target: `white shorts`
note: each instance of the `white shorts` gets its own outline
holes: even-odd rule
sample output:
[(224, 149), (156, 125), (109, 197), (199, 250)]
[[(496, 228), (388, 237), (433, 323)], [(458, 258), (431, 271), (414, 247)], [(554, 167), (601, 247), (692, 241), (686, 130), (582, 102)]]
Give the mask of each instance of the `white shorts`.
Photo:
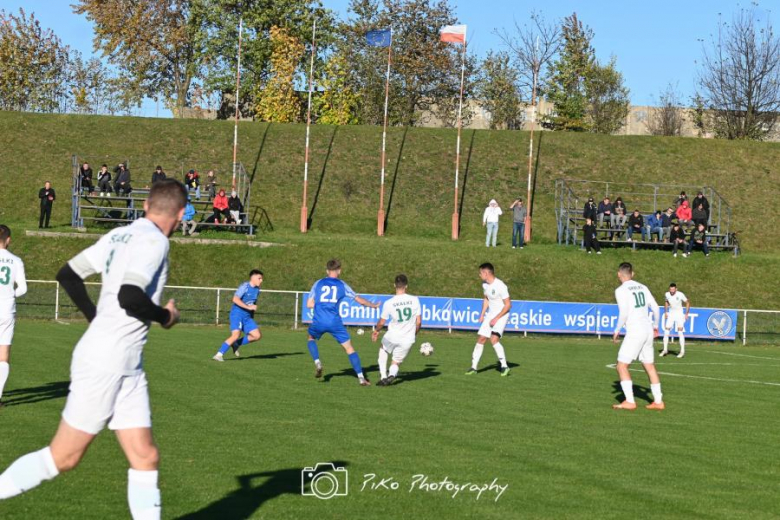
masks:
[(414, 343), (395, 343), (390, 341), (383, 337), (382, 340), (382, 347), (386, 352), (392, 356), (392, 360), (398, 363), (402, 363), (410, 351)]
[(12, 342), (14, 333), (15, 319), (15, 315), (12, 314), (8, 317), (0, 320), (0, 345), (12, 345)]
[(494, 317), (487, 313), (479, 329), (478, 334), (480, 336), (488, 338), (493, 334), (497, 334), (499, 337), (503, 336), (505, 328), (509, 318), (509, 313), (498, 320), (495, 326), (491, 327), (490, 322)]
[(90, 434), (97, 435), (108, 424), (109, 429), (116, 430), (151, 427), (151, 415), (147, 381), (145, 373), (129, 376), (107, 373), (97, 373), (85, 370), (71, 375), (70, 390), (62, 417), (70, 426)]
[(620, 347), (617, 358), (617, 362), (629, 364), (638, 359), (642, 363), (654, 363), (654, 352), (653, 348), (654, 334), (653, 328), (646, 331), (636, 332), (629, 332), (624, 338)]
[(677, 313), (667, 313), (664, 324), (664, 328), (667, 330), (677, 330), (684, 327), (685, 323), (685, 318), (683, 312)]

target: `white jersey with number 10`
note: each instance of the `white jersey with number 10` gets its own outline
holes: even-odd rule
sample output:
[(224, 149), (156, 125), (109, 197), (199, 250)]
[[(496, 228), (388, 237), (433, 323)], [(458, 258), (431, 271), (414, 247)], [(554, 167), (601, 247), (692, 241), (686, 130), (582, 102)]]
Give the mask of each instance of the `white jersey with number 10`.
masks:
[[(619, 307), (619, 319), (615, 330), (618, 331), (625, 325), (627, 334), (630, 334), (635, 328), (637, 332), (651, 328), (657, 328), (659, 320), (659, 308), (656, 301), (647, 287), (640, 283), (630, 280), (625, 282), (615, 290), (615, 297)], [(652, 321), (648, 312), (652, 310), (653, 316)]]

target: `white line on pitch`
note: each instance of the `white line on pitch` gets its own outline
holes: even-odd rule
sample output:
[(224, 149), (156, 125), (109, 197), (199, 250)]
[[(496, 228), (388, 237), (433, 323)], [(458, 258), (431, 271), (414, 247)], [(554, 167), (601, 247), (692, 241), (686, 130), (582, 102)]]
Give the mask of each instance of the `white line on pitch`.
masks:
[(701, 350), (702, 352), (706, 352), (724, 355), (743, 357), (757, 359), (762, 359), (776, 361), (780, 361), (780, 358), (767, 357), (748, 355), (744, 354), (724, 352), (705, 350)]
[[(780, 387), (780, 383), (748, 380), (731, 379), (702, 376), (679, 374), (659, 371), (657, 374), (674, 377), (680, 377), (706, 380), (722, 382), (730, 382), (755, 384)], [(641, 369), (629, 369), (630, 371), (639, 372), (645, 372)], [(615, 364), (609, 364), (605, 367), (613, 369), (615, 368)]]

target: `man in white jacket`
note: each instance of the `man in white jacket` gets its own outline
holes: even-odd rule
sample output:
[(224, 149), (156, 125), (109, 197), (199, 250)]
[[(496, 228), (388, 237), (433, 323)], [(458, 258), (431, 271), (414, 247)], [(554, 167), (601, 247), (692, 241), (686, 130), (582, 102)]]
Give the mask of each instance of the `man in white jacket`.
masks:
[(486, 247), (490, 247), (491, 243), (491, 234), (492, 236), (492, 246), (496, 248), (499, 216), (503, 214), (495, 199), (491, 199), (488, 206), (485, 210), (483, 216), (483, 226), (487, 227), (486, 243)]

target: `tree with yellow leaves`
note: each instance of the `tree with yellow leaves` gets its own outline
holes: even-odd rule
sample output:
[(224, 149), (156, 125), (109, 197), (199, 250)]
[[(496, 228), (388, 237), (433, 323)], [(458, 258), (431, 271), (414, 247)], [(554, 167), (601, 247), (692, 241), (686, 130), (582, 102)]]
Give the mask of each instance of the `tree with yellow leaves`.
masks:
[(296, 71), (304, 52), (304, 45), (285, 28), (274, 26), (270, 31), (272, 48), (270, 73), (267, 81), (260, 85), (255, 93), (255, 110), (256, 116), (259, 120), (271, 122), (298, 122), (301, 114), (301, 101), (295, 90), (295, 77)]

